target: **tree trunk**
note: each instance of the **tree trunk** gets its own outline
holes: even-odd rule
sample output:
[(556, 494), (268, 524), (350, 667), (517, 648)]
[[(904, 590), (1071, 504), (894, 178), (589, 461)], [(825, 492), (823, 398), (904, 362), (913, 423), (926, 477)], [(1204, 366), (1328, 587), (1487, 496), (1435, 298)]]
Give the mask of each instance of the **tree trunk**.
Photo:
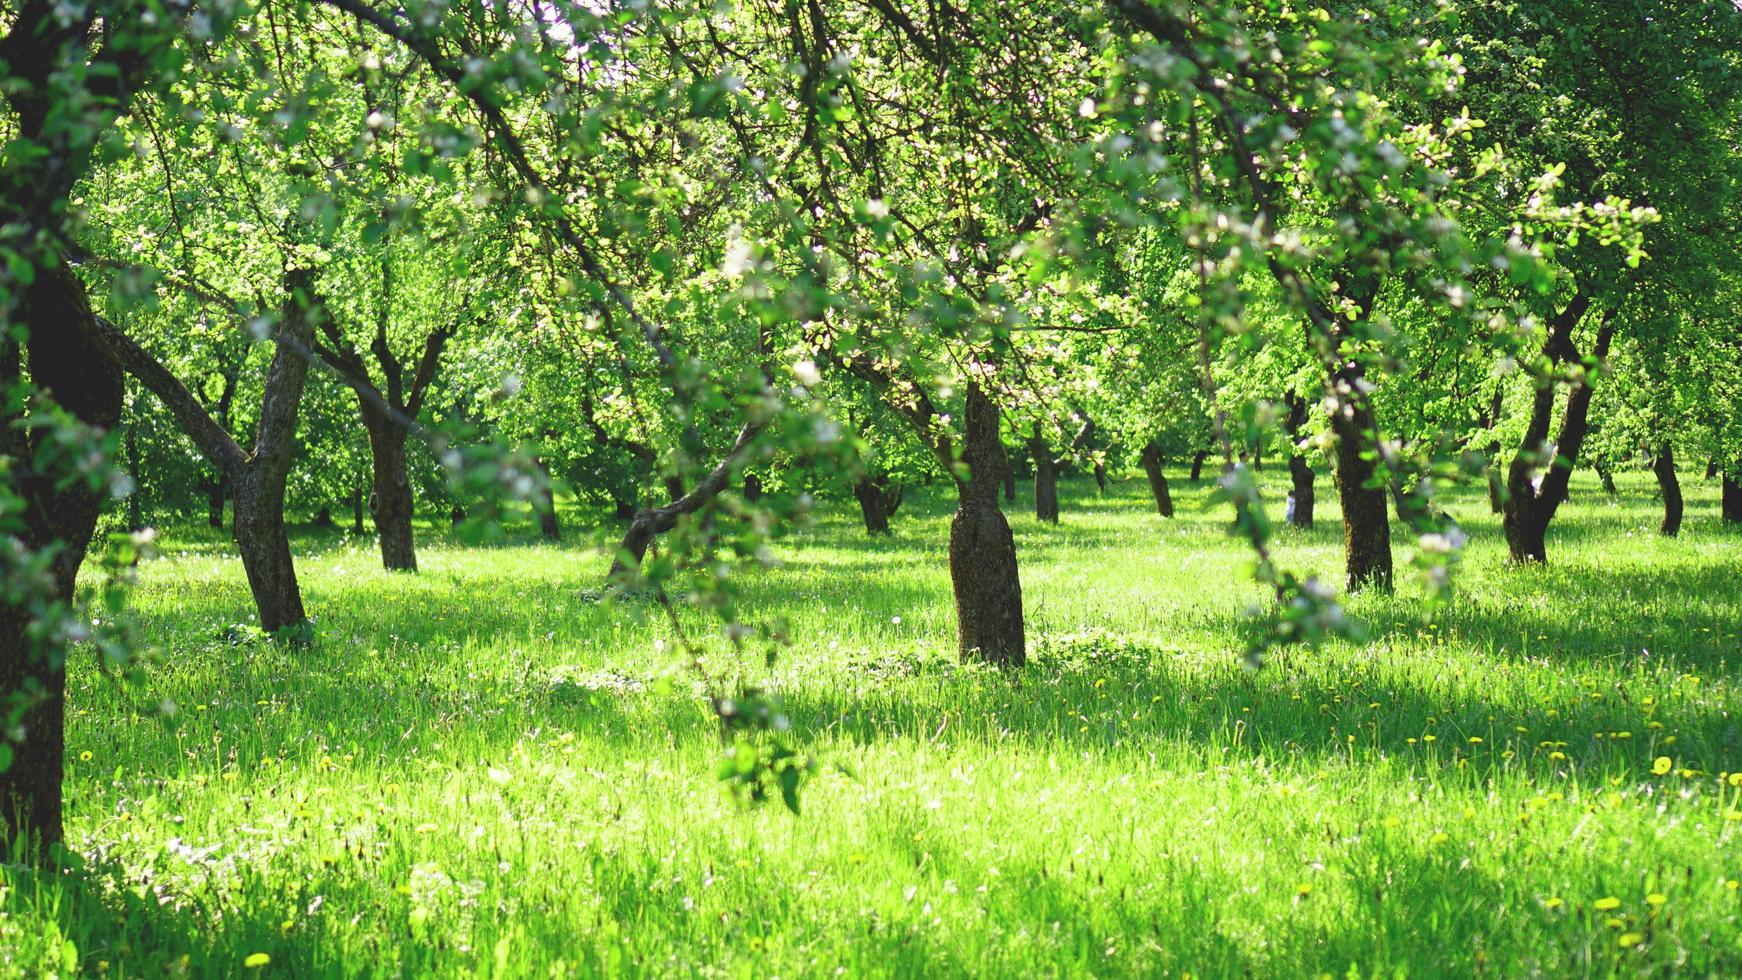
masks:
[[(10, 764), (0, 768), (0, 832), (5, 842), (23, 838), (27, 854), (43, 855), (63, 840), (62, 801), (67, 650), (58, 635), (33, 636), (30, 627), (37, 614), (30, 602), (0, 601), (0, 715), (6, 723), (0, 742), (11, 750)], [(15, 320), (26, 327), (25, 349), (30, 379), (45, 396), (83, 423), (105, 431), (120, 423), (125, 398), (122, 369), (98, 342), (83, 285), (66, 266), (39, 269), (35, 281), (22, 292)], [(39, 598), (57, 604), (72, 602), (78, 572), (93, 534), (105, 494), (60, 470), (54, 447), (45, 445), (45, 429), (26, 433), (16, 424), (23, 420), (22, 410), (8, 409), (0, 444), (14, 462), (7, 478), (23, 503), (18, 540), (34, 553), (54, 549)], [(23, 374), (16, 344), (10, 337), (0, 340), (0, 384), (8, 393)]]
[(1302, 529), (1313, 529), (1316, 499), (1315, 472), (1305, 456), (1298, 454), (1292, 454), (1289, 463), (1294, 501), (1291, 522), (1292, 526)]
[(364, 496), (361, 481), (357, 481), (353, 486), (351, 501), (352, 507), (352, 533), (356, 535), (364, 534)]
[[(622, 582), (640, 567), (654, 538), (674, 528), (682, 516), (700, 511), (726, 489), (732, 477), (734, 468), (740, 465), (751, 444), (762, 430), (759, 423), (747, 423), (740, 430), (731, 449), (697, 484), (694, 490), (661, 507), (640, 509), (632, 518), (608, 572), (608, 581)], [(674, 477), (667, 480), (668, 488), (682, 483)]]
[(261, 628), (268, 633), (302, 628), (307, 622), (284, 523), (286, 484), (293, 457), (298, 410), (309, 367), (307, 355), (316, 317), (322, 315), (313, 290), (315, 274), (309, 269), (293, 269), (285, 277), (286, 298), (262, 400), (255, 452), (232, 476), (234, 499), (234, 535), (256, 604)]
[[(1541, 563), (1546, 561), (1546, 530), (1561, 503), (1567, 499), (1567, 488), (1584, 439), (1589, 430), (1588, 410), (1593, 390), (1588, 380), (1577, 382), (1568, 397), (1555, 446), (1555, 456), (1541, 476), (1540, 485), (1532, 485), (1533, 467), (1529, 458), (1546, 439), (1555, 396), (1553, 385), (1544, 385), (1535, 393), (1530, 420), (1519, 450), (1509, 467), (1501, 521), (1514, 563)], [(1551, 325), (1543, 352), (1558, 364), (1579, 359), (1570, 335), (1590, 304), (1580, 293)], [(1605, 316), (1598, 330), (1592, 356), (1599, 362), (1606, 358), (1613, 331), (1613, 310)]]
[(1664, 509), (1660, 530), (1661, 535), (1673, 537), (1678, 534), (1683, 519), (1684, 501), (1676, 472), (1672, 446), (1665, 443), (1654, 457), (1652, 467), (1662, 493)]
[(369, 508), (378, 537), (383, 567), (387, 571), (417, 571), (413, 529), (414, 501), (408, 473), (406, 453), (407, 430), (373, 402), (360, 396), (359, 401), (370, 445), (372, 474)]
[(753, 503), (759, 501), (762, 495), (762, 488), (760, 479), (754, 474), (746, 474), (743, 480), (743, 495), (745, 500)]
[(1010, 465), (1006, 465), (1003, 481), (1004, 503), (1009, 504), (1014, 504), (1017, 496), (1017, 485), (1016, 468), (1013, 460)]
[(1614, 480), (1613, 470), (1609, 464), (1603, 461), (1595, 461), (1592, 466), (1599, 476), (1602, 488), (1607, 495), (1612, 496), (1618, 495), (1618, 489)]
[(298, 627), (307, 622), (284, 522), (284, 481), (273, 481), (265, 470), (251, 466), (236, 483), (234, 501), (234, 536), (256, 606), (261, 629), (272, 635), (286, 628)]
[(1389, 592), (1393, 587), (1393, 567), (1386, 490), (1382, 487), (1369, 485), (1376, 475), (1376, 460), (1363, 456), (1377, 425), (1370, 412), (1352, 403), (1332, 413), (1332, 425), (1336, 438), (1336, 483), (1342, 508), (1346, 557), (1346, 588), (1351, 592), (1370, 587)]
[(860, 505), (865, 528), (869, 535), (890, 534), (885, 495), (872, 478), (867, 477), (856, 484), (852, 490)]
[(208, 514), (208, 526), (215, 529), (221, 529), (224, 525), (224, 514), (226, 497), (229, 490), (228, 481), (221, 471), (203, 484), (207, 494)]
[(556, 542), (561, 538), (560, 526), (555, 507), (550, 468), (546, 460), (540, 457), (537, 464), (543, 476), (543, 482), (539, 490), (535, 505), (539, 522), (541, 535), (545, 541)]
[(1284, 398), (1289, 410), (1284, 422), (1290, 450), (1289, 467), (1291, 477), (1293, 505), (1287, 516), (1291, 526), (1310, 530), (1314, 524), (1314, 514), (1316, 499), (1315, 474), (1307, 459), (1299, 450), (1301, 431), (1307, 420), (1308, 403), (1304, 396), (1289, 391)]
[(1152, 443), (1145, 447), (1141, 455), (1146, 475), (1159, 516), (1171, 519), (1174, 515), (1174, 508), (1167, 479), (1164, 472), (1162, 454), (1156, 444)]
[(1501, 444), (1496, 440), (1489, 444), (1487, 451), (1488, 460), (1487, 473), (1487, 495), (1491, 513), (1502, 515), (1505, 495), (1505, 476), (1499, 462), (1500, 458)]
[(1716, 458), (1712, 458), (1708, 460), (1705, 468), (1704, 477), (1707, 481), (1713, 478), (1718, 474), (1719, 467)]
[(1105, 463), (1097, 459), (1093, 466), (1093, 473), (1097, 486), (1098, 492), (1105, 493), (1108, 488), (1108, 481)]
[(1041, 521), (1057, 524), (1059, 520), (1059, 511), (1057, 491), (1058, 465), (1044, 439), (1037, 422), (1030, 440), (1030, 449), (1034, 465), (1034, 496), (1036, 517)]
[(1742, 524), (1742, 480), (1730, 473), (1725, 473), (1722, 478), (1721, 491), (1721, 519), (1724, 524)]
[[(962, 459), (968, 469), (968, 479), (958, 481), (959, 507), (952, 520), (949, 544), (950, 569), (957, 612), (959, 652), (963, 659), (972, 658), (1003, 666), (1021, 667), (1026, 658), (1020, 579), (1012, 532), (998, 505), (997, 494), (1009, 462), (998, 434), (998, 409), (977, 383), (969, 385)], [(1036, 452), (1037, 475), (1048, 454)]]
[(1189, 480), (1194, 484), (1200, 483), (1203, 465), (1208, 455), (1206, 451), (1200, 450), (1194, 454), (1189, 475)]

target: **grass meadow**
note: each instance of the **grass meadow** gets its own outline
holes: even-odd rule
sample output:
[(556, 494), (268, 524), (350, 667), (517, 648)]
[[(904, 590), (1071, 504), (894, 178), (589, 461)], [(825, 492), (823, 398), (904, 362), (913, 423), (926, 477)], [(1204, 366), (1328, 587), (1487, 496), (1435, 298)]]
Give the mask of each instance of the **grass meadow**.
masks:
[[(1065, 483), (1062, 526), (1037, 524), (1024, 501), (1013, 507), (1032, 663), (1014, 676), (956, 664), (945, 552), (950, 504), (940, 492), (911, 495), (885, 541), (865, 538), (850, 500), (828, 503), (814, 527), (781, 542), (779, 567), (744, 576), (749, 618), (787, 617), (794, 643), (775, 665), (744, 664), (745, 679), (779, 691), (805, 744), (831, 766), (805, 787), (802, 815), (740, 806), (717, 781), (718, 726), (676, 669), (669, 628), (644, 603), (598, 601), (605, 555), (588, 544), (464, 547), (424, 528), (417, 577), (382, 573), (372, 539), (309, 532), (294, 543), (318, 639), (308, 650), (229, 638), (252, 611), (240, 568), (219, 533), (169, 531), (134, 600), (159, 655), (144, 689), (119, 685), (82, 658), (70, 678), (68, 835), (84, 866), (49, 877), (10, 864), (0, 871), (0, 976), (780, 976), (1637, 976), (1742, 974), (1742, 761), (1742, 536), (1719, 528), (1715, 486), (1688, 474), (1689, 519), (1679, 540), (1660, 540), (1649, 474), (1625, 474), (1615, 499), (1583, 473), (1550, 533), (1550, 566), (1508, 568), (1496, 520), (1473, 489), (1450, 501), (1471, 536), (1455, 604), (1427, 617), (1399, 528), (1400, 593), (1351, 603), (1372, 628), (1370, 643), (1287, 653), (1255, 673), (1239, 665), (1241, 609), (1261, 597), (1208, 489), (1176, 477), (1177, 520), (1156, 518), (1141, 480)], [(1333, 492), (1323, 475), (1318, 529), (1279, 532), (1284, 563), (1337, 578), (1342, 546)]]

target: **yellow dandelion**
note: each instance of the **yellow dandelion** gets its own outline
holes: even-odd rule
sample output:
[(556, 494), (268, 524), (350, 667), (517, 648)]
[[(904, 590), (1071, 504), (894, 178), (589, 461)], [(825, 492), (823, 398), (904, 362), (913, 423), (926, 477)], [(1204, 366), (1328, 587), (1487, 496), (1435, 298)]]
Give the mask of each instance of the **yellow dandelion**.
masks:
[(1612, 896), (1597, 899), (1594, 904), (1595, 909), (1602, 911), (1607, 911), (1615, 909), (1619, 907), (1621, 903), (1619, 899)]
[(266, 953), (262, 952), (258, 952), (249, 955), (244, 959), (243, 964), (246, 968), (253, 969), (263, 967), (270, 963), (270, 956)]
[(1565, 902), (1559, 897), (1549, 897), (1543, 901), (1544, 907), (1551, 910), (1561, 907)]
[(1637, 932), (1624, 932), (1618, 938), (1618, 946), (1625, 948), (1630, 948), (1641, 944), (1644, 940), (1644, 936)]
[(1673, 767), (1673, 762), (1668, 756), (1659, 756), (1652, 762), (1652, 772), (1656, 775), (1663, 775), (1668, 773)]
[(79, 757), (80, 761), (89, 762), (94, 758), (93, 753), (88, 750), (80, 752)]
[(1646, 903), (1651, 906), (1656, 907), (1664, 905), (1667, 901), (1667, 896), (1661, 893), (1654, 892), (1647, 895), (1645, 899)]

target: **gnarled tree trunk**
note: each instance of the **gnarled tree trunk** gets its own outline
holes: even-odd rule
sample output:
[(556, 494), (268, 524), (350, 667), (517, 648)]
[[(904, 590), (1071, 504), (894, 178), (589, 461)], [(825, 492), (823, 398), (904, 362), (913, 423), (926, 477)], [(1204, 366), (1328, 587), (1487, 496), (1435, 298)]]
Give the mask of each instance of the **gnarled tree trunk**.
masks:
[(1058, 495), (1057, 491), (1058, 465), (1043, 437), (1039, 423), (1036, 423), (1029, 444), (1034, 467), (1034, 497), (1036, 517), (1042, 521), (1056, 524), (1059, 520)]
[(1170, 518), (1174, 516), (1174, 508), (1167, 479), (1164, 472), (1162, 453), (1157, 445), (1152, 442), (1142, 450), (1141, 459), (1158, 513), (1161, 517)]
[[(978, 383), (969, 384), (962, 460), (967, 464), (968, 478), (958, 481), (959, 505), (951, 524), (949, 544), (950, 570), (957, 612), (959, 652), (964, 659), (972, 658), (1004, 666), (1023, 666), (1026, 656), (1021, 589), (1013, 536), (998, 503), (998, 493), (1008, 461), (998, 434), (998, 410)], [(1039, 451), (1035, 454), (1037, 471), (1049, 454)]]
[(1676, 473), (1672, 446), (1666, 442), (1654, 457), (1652, 467), (1662, 494), (1664, 511), (1660, 529), (1661, 535), (1673, 537), (1677, 535), (1683, 520), (1684, 506), (1683, 496)]

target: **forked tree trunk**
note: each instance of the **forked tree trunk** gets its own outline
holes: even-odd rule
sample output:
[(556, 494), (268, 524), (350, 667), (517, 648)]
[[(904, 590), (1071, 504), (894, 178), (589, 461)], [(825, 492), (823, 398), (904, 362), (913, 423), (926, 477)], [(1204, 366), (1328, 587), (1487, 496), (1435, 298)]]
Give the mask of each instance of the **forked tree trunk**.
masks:
[[(62, 791), (67, 648), (60, 639), (32, 635), (33, 606), (26, 602), (0, 600), (0, 710), (8, 715), (8, 729), (0, 740), (10, 751), (10, 765), (0, 766), (0, 834), (4, 843), (23, 839), (27, 855), (43, 855), (63, 840)], [(64, 266), (38, 270), (36, 280), (23, 292), (14, 316), (28, 331), (23, 359), (12, 338), (0, 339), (0, 383), (9, 391), (27, 366), (31, 381), (50, 399), (81, 422), (104, 431), (120, 422), (124, 401), (123, 371), (99, 344), (83, 284)], [(23, 503), (18, 539), (35, 553), (54, 549), (41, 598), (55, 603), (72, 601), (77, 575), (92, 537), (104, 494), (58, 470), (55, 448), (44, 446), (44, 430), (24, 431), (21, 411), (8, 407), (0, 447), (13, 461), (7, 478)]]
[(1724, 524), (1742, 524), (1742, 478), (1730, 473), (1725, 473), (1722, 478), (1721, 491), (1721, 519)]
[(1034, 467), (1034, 500), (1036, 517), (1042, 521), (1056, 524), (1059, 520), (1058, 494), (1057, 489), (1058, 465), (1044, 439), (1037, 422), (1029, 443)]
[(1141, 457), (1145, 472), (1159, 516), (1169, 518), (1174, 517), (1174, 508), (1168, 483), (1163, 468), (1163, 459), (1160, 449), (1153, 442), (1144, 448)]
[[(1514, 563), (1542, 563), (1546, 561), (1546, 531), (1561, 503), (1565, 502), (1572, 468), (1576, 465), (1584, 438), (1589, 431), (1588, 410), (1593, 390), (1588, 380), (1576, 383), (1569, 395), (1555, 445), (1555, 457), (1543, 472), (1540, 485), (1532, 485), (1533, 467), (1529, 458), (1546, 439), (1555, 398), (1553, 385), (1545, 385), (1535, 392), (1530, 420), (1519, 451), (1510, 464), (1502, 510), (1502, 525)], [(1589, 299), (1581, 293), (1551, 323), (1543, 351), (1553, 362), (1562, 363), (1579, 360), (1570, 335), (1589, 306)], [(1606, 357), (1613, 332), (1613, 310), (1605, 316), (1598, 330), (1592, 356), (1600, 362)]]
[(323, 314), (313, 291), (314, 272), (297, 268), (286, 273), (284, 307), (273, 338), (276, 345), (265, 382), (254, 452), (247, 455), (173, 374), (122, 331), (102, 319), (94, 320), (104, 348), (161, 399), (205, 456), (228, 475), (234, 499), (233, 532), (254, 597), (261, 627), (269, 633), (306, 623), (283, 520), (286, 480), (293, 460), (298, 410), (308, 371), (308, 357), (315, 320)]
[(1386, 489), (1371, 485), (1376, 475), (1376, 461), (1367, 454), (1376, 425), (1368, 411), (1354, 403), (1349, 403), (1332, 414), (1332, 426), (1336, 439), (1336, 483), (1343, 514), (1346, 587), (1351, 592), (1370, 587), (1389, 592), (1393, 587), (1394, 579)]
[[(959, 653), (962, 657), (1010, 667), (1022, 667), (1026, 657), (1021, 588), (1013, 536), (998, 503), (998, 493), (1008, 461), (998, 433), (998, 410), (978, 383), (969, 384), (962, 459), (968, 469), (967, 480), (958, 480), (959, 507), (951, 522), (949, 545), (950, 568), (957, 613)], [(1037, 472), (1048, 454), (1036, 453)]]
[(1676, 473), (1672, 446), (1666, 443), (1660, 449), (1653, 460), (1653, 468), (1662, 494), (1664, 511), (1660, 529), (1661, 535), (1673, 537), (1677, 535), (1683, 520), (1684, 506), (1683, 496)]
[(1190, 481), (1195, 484), (1201, 481), (1202, 469), (1208, 453), (1201, 450), (1194, 454), (1192, 461), (1189, 477)]
[(368, 399), (359, 398), (371, 451), (372, 478), (369, 508), (378, 537), (383, 567), (387, 571), (417, 571), (413, 528), (414, 500), (408, 473), (406, 450), (407, 430)]

